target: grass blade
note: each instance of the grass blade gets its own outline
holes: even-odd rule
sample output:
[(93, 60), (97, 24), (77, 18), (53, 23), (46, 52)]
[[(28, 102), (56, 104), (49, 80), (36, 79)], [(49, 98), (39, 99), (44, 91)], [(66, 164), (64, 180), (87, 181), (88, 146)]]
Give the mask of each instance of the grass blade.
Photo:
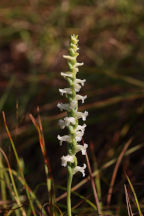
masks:
[(137, 200), (137, 195), (136, 194), (133, 186), (129, 178), (125, 172), (126, 177), (131, 189), (134, 196), (134, 197), (137, 207), (139, 214), (139, 216), (143, 216), (142, 212), (141, 211), (141, 210), (138, 199)]
[(36, 216), (36, 213), (32, 202), (28, 188), (25, 180), (22, 168), (21, 168), (19, 159), (15, 146), (14, 142), (11, 136), (11, 134), (8, 128), (6, 121), (6, 119), (4, 111), (2, 113), (3, 117), (4, 125), (8, 136), (11, 143), (12, 147), (16, 160), (19, 170), (20, 173), (22, 178), (23, 178), (24, 182), (24, 185), (26, 192), (30, 205), (30, 206), (32, 210), (33, 215)]

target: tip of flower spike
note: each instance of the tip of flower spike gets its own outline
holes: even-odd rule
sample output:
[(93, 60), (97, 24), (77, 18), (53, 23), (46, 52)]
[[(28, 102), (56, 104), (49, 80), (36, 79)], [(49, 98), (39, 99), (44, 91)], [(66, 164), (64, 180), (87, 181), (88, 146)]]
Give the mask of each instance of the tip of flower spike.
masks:
[(79, 39), (78, 41), (78, 35), (73, 34), (72, 36), (71, 34), (71, 41), (75, 43), (78, 43)]

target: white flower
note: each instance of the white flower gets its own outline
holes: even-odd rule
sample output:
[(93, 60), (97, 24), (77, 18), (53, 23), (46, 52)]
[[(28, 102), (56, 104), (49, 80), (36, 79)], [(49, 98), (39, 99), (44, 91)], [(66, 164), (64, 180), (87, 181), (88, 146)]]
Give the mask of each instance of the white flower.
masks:
[[(76, 92), (79, 92), (81, 88), (81, 85), (83, 86), (85, 81), (86, 81), (84, 78), (82, 81), (81, 79), (77, 79), (74, 81), (74, 87)], [(80, 84), (82, 84), (80, 85)]]
[(76, 79), (74, 83), (75, 84), (82, 84), (80, 85), (84, 86), (84, 83), (87, 81), (85, 79), (81, 80), (83, 79)]
[(60, 142), (60, 144), (61, 146), (63, 142), (71, 142), (71, 137), (68, 135), (62, 136), (58, 135), (57, 137)]
[(80, 142), (81, 141), (83, 136), (83, 132), (81, 131), (76, 131), (76, 135), (75, 138), (77, 142)]
[(66, 155), (68, 156), (62, 156), (61, 158), (62, 162), (62, 166), (66, 167), (67, 166), (67, 162), (69, 162), (73, 163), (74, 161), (74, 157), (70, 155)]
[(74, 73), (76, 73), (80, 70), (78, 68), (73, 68)]
[(83, 167), (77, 166), (74, 168), (73, 173), (74, 174), (78, 172), (81, 172), (84, 178), (85, 174), (85, 172), (86, 164), (84, 164)]
[(82, 118), (83, 121), (85, 121), (87, 116), (88, 116), (88, 112), (86, 110), (83, 114), (83, 112), (77, 112), (76, 114), (78, 119), (81, 118)]
[(65, 110), (69, 111), (70, 107), (70, 105), (68, 104), (58, 103), (57, 106), (61, 111)]
[(75, 56), (63, 55), (63, 58), (70, 60), (76, 60), (76, 57)]
[(81, 62), (83, 63), (79, 63), (77, 62), (74, 66), (75, 68), (83, 65), (85, 63)]
[(70, 125), (71, 122), (73, 125), (74, 125), (76, 121), (77, 120), (73, 117), (65, 117), (64, 120), (59, 120), (59, 124), (62, 129), (66, 128), (65, 127)]
[(86, 150), (88, 146), (85, 142), (84, 145), (77, 145), (76, 148), (76, 152), (77, 152), (81, 151), (82, 153), (82, 155), (86, 155)]
[(67, 94), (72, 94), (72, 90), (69, 88), (65, 88), (63, 89), (59, 89), (59, 92), (62, 94), (60, 95)]
[(68, 111), (75, 109), (77, 106), (77, 100), (74, 100), (69, 103), (71, 104), (68, 104), (58, 103), (57, 106), (61, 111), (65, 110)]
[(84, 103), (84, 100), (88, 97), (86, 96), (76, 95), (76, 99), (79, 100), (83, 101), (81, 102)]
[(86, 124), (82, 124), (84, 125), (78, 125), (76, 129), (76, 132), (81, 131), (83, 135), (85, 130)]
[(65, 77), (64, 78), (68, 77), (72, 78), (73, 76), (71, 72), (61, 72), (61, 76)]
[[(75, 55), (75, 50), (77, 51), (78, 50), (80, 49), (78, 47), (76, 47), (76, 45), (72, 45), (72, 48), (69, 49), (71, 54), (72, 53), (73, 55)], [(77, 57), (79, 54), (77, 54)], [(76, 49), (74, 50), (74, 49)]]

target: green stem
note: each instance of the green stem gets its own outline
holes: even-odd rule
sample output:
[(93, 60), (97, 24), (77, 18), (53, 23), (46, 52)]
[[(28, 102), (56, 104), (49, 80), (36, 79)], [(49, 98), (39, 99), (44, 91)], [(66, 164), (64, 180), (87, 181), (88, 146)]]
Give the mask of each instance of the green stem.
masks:
[(71, 209), (71, 189), (73, 174), (72, 173), (72, 169), (70, 165), (67, 165), (67, 171), (68, 169), (67, 174), (67, 210), (68, 216), (72, 216)]

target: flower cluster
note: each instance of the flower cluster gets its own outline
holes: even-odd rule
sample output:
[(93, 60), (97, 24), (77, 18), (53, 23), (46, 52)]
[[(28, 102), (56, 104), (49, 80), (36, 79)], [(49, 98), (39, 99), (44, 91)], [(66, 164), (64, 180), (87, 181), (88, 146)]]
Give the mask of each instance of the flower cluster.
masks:
[(77, 56), (79, 55), (78, 50), (78, 36), (74, 35), (72, 35), (69, 50), (69, 55), (64, 55), (63, 57), (68, 60), (67, 61), (69, 69), (69, 71), (67, 72), (61, 72), (61, 76), (62, 76), (67, 80), (69, 84), (69, 88), (59, 89), (60, 94), (63, 95), (65, 94), (68, 100), (68, 103), (64, 104), (62, 103), (58, 103), (58, 107), (62, 112), (63, 110), (67, 112), (67, 116), (63, 119), (58, 121), (61, 129), (67, 128), (69, 133), (70, 134), (62, 136), (58, 135), (58, 137), (57, 137), (60, 142), (60, 146), (61, 144), (62, 146), (63, 142), (67, 142), (67, 147), (68, 155), (64, 156), (62, 156), (62, 166), (67, 167), (65, 166), (70, 166), (73, 174), (77, 172), (81, 172), (84, 177), (85, 175), (85, 170), (86, 166), (84, 163), (83, 167), (77, 166), (77, 162), (76, 153), (80, 151), (82, 152), (82, 156), (86, 154), (86, 150), (88, 146), (87, 144), (81, 145), (77, 143), (81, 141), (85, 130), (86, 124), (80, 125), (79, 124), (79, 119), (81, 119), (85, 121), (88, 114), (88, 112), (87, 111), (83, 112), (79, 112), (78, 109), (78, 101), (81, 100), (84, 104), (84, 100), (88, 97), (77, 94), (80, 90), (81, 88), (84, 84), (86, 80), (77, 79), (76, 77), (77, 73), (79, 70), (79, 66), (83, 66), (83, 63), (78, 63), (77, 60)]

